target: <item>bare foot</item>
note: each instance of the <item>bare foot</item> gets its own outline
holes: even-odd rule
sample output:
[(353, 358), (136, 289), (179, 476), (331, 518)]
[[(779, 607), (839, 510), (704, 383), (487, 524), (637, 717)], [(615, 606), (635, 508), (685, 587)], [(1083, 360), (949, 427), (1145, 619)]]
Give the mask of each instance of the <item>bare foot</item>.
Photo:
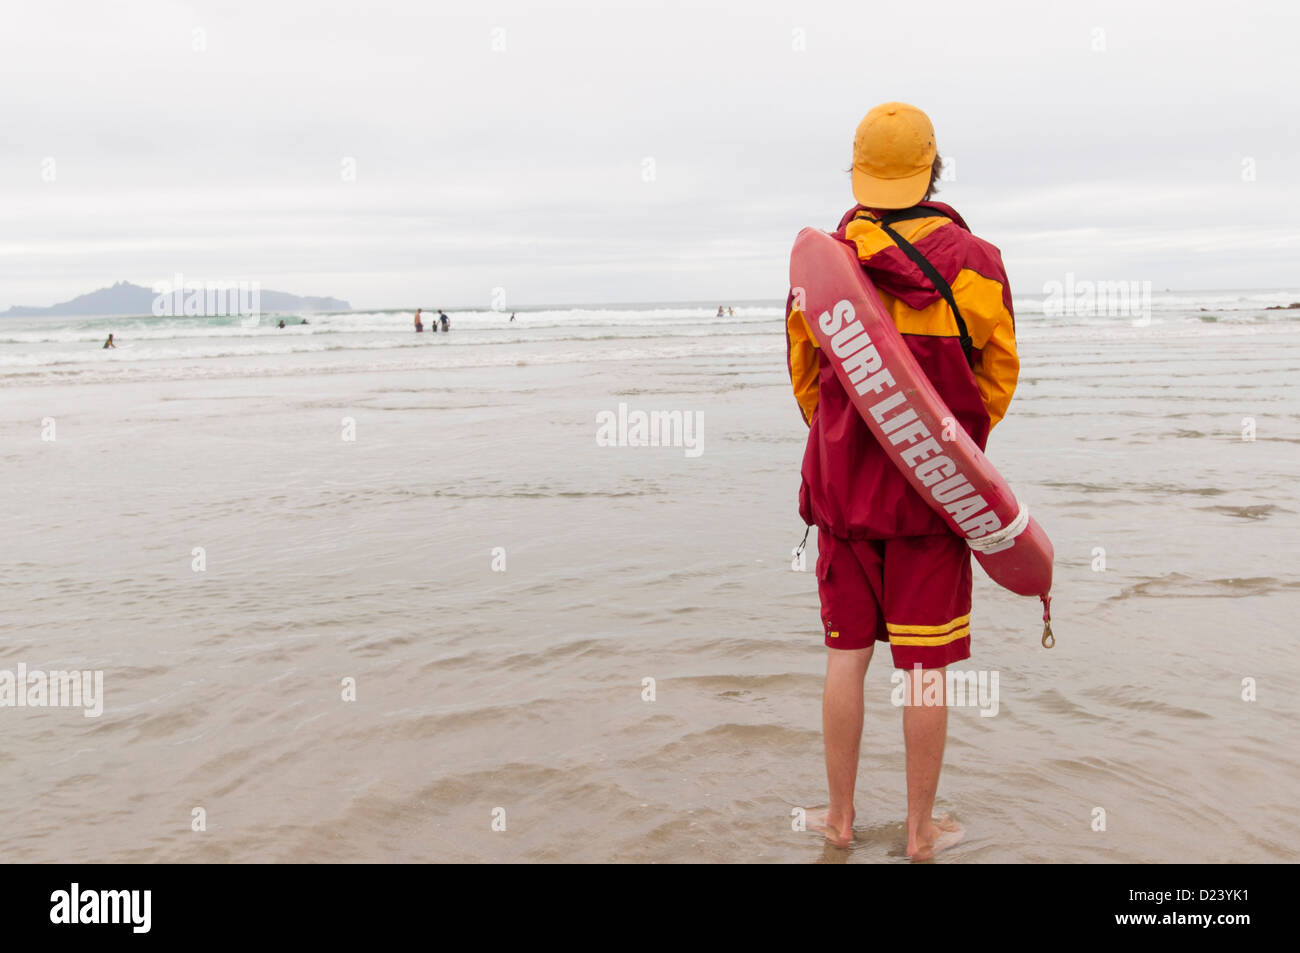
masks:
[(828, 843), (834, 846), (847, 849), (853, 841), (853, 818), (842, 819), (838, 818), (832, 821), (828, 810), (809, 813), (807, 823), (809, 829), (823, 834)]
[(945, 815), (922, 824), (920, 830), (914, 831), (909, 830), (909, 835), (906, 853), (914, 861), (931, 859), (936, 854), (959, 843), (964, 838), (964, 827), (949, 815)]

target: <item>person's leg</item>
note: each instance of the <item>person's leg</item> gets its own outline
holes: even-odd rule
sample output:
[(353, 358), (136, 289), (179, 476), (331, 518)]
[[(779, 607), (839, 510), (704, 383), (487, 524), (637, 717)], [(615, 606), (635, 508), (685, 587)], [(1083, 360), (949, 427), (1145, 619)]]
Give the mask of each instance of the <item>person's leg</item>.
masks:
[(854, 544), (819, 531), (817, 576), (828, 657), (823, 698), (823, 730), (830, 806), (825, 816), (815, 819), (812, 826), (836, 846), (847, 847), (851, 841), (855, 815), (854, 800), (864, 713), (863, 684), (876, 639), (884, 626), (878, 599), (881, 563), (879, 545), (869, 541)]
[[(944, 669), (909, 671), (907, 676), (911, 682), (909, 700), (903, 711), (907, 790), (907, 855), (915, 860), (929, 859), (936, 852), (959, 840), (961, 827), (948, 818), (933, 818), (933, 810), (946, 740), (947, 712)], [(938, 703), (918, 703), (937, 692)]]
[(854, 799), (864, 715), (863, 686), (874, 645), (862, 649), (850, 650), (828, 649), (826, 677), (823, 699), (823, 722), (826, 768), (830, 800), (823, 830), (828, 840), (840, 846), (847, 846), (852, 839), (852, 828), (855, 817)]
[(965, 541), (954, 535), (890, 539), (885, 550), (885, 574), (884, 611), (894, 664), (908, 675), (910, 689), (903, 715), (907, 787), (907, 855), (915, 860), (927, 859), (961, 839), (962, 827), (947, 817), (932, 817), (944, 753), (948, 718), (945, 667), (970, 657), (971, 557)]

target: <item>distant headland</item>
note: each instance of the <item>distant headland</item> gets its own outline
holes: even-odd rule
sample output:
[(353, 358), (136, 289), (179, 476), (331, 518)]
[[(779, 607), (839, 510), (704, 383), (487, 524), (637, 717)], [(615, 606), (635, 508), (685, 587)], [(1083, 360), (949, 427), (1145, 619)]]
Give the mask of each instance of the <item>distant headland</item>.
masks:
[[(121, 281), (109, 287), (100, 289), (48, 307), (16, 305), (1, 313), (0, 317), (79, 316), (145, 316), (159, 313), (155, 305), (160, 296), (149, 288)], [(259, 289), (261, 312), (301, 311), (352, 311), (348, 301), (331, 297), (300, 296), (284, 292)], [(191, 313), (176, 309), (168, 314)], [(208, 312), (204, 309), (200, 309), (201, 315)]]

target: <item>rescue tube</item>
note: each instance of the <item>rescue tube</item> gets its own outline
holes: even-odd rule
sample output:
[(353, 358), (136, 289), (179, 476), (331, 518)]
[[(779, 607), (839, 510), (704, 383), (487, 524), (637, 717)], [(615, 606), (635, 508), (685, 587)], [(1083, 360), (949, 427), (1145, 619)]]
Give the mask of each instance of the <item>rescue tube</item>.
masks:
[(1041, 597), (1044, 607), (1044, 646), (1051, 647), (1050, 611), (1053, 553), (1050, 539), (965, 430), (952, 422), (952, 415), (911, 353), (849, 243), (814, 228), (802, 229), (791, 253), (790, 278), (795, 303), (852, 402), (881, 447), (926, 503), (971, 547), (974, 556), (995, 583), (1019, 595)]

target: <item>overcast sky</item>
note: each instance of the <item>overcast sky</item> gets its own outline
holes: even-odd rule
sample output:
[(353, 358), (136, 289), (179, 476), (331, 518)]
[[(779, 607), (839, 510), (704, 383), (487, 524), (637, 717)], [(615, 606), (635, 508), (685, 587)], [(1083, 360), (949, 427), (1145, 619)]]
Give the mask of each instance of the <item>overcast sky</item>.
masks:
[(911, 101), (932, 115), (941, 153), (955, 159), (956, 177), (938, 196), (960, 210), (974, 230), (1001, 248), (1016, 292), (1038, 294), (1050, 279), (1150, 280), (1156, 289), (1300, 287), (1300, 3), (1012, 2), (586, 3), (412, 2), (104, 3), (6, 2), (0, 12), (0, 306), (49, 304), (123, 279), (146, 285), (181, 271), (189, 281), (258, 280), (264, 288), (348, 298), (355, 307), (488, 307), (494, 287), (504, 288), (508, 308), (547, 303), (784, 298), (789, 245), (802, 225), (832, 227), (852, 202), (847, 171), (856, 122), (878, 101)]

